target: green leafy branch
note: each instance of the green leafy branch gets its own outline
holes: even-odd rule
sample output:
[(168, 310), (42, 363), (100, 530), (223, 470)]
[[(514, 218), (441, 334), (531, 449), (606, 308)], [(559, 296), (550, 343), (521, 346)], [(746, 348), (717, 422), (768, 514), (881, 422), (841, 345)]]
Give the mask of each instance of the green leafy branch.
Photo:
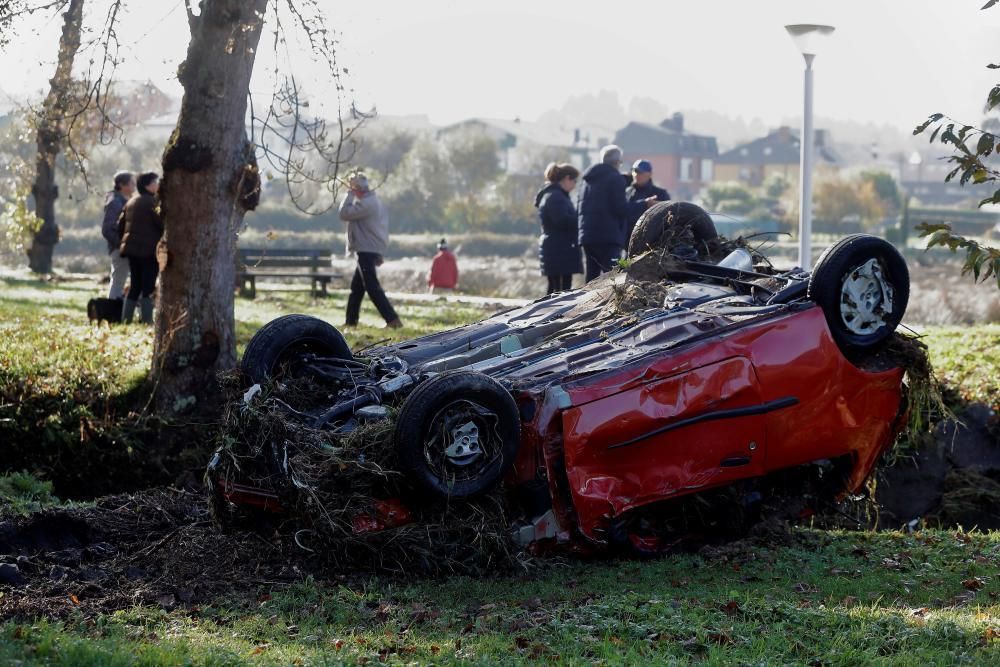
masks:
[(997, 287), (1000, 288), (1000, 249), (985, 246), (975, 241), (952, 233), (951, 226), (943, 223), (938, 224), (920, 223), (916, 228), (920, 233), (920, 237), (929, 237), (927, 244), (928, 249), (936, 246), (947, 247), (954, 253), (960, 250), (966, 251), (966, 257), (962, 271), (963, 275), (971, 273), (977, 282), (984, 282), (992, 276), (996, 279)]
[[(1000, 182), (1000, 170), (986, 163), (988, 158), (1000, 152), (1000, 137), (993, 133), (969, 124), (964, 124), (942, 113), (934, 113), (912, 131), (914, 135), (919, 135), (933, 127), (929, 141), (951, 146), (953, 153), (946, 160), (957, 166), (946, 176), (945, 181), (949, 182), (958, 176), (960, 185), (994, 183)], [(927, 249), (937, 246), (948, 247), (953, 253), (963, 249), (966, 254), (962, 275), (971, 273), (978, 283), (994, 276), (1000, 289), (1000, 249), (983, 245), (976, 241), (953, 233), (950, 225), (921, 223), (916, 227), (922, 237), (928, 237)], [(989, 91), (985, 108), (986, 113), (1000, 107), (1000, 82)], [(996, 189), (992, 195), (979, 201), (979, 207), (989, 204), (1000, 204), (1000, 189)], [(1000, 0), (988, 0), (981, 10), (989, 9), (998, 4)], [(988, 64), (989, 69), (1000, 69), (1000, 64)]]
[[(941, 113), (935, 113), (914, 129), (913, 134), (918, 135), (934, 126), (929, 141), (952, 146), (955, 153), (946, 159), (957, 166), (946, 176), (945, 181), (950, 183), (957, 175), (962, 186), (970, 182), (977, 184), (1000, 181), (1000, 171), (985, 163), (986, 158), (995, 154), (1000, 147), (1000, 137), (990, 132), (971, 125), (961, 123)], [(989, 97), (987, 111), (1000, 106), (1000, 83), (991, 90)], [(1000, 189), (979, 202), (980, 207), (990, 203), (1000, 203)], [(1000, 68), (1000, 65), (990, 65), (994, 68)]]

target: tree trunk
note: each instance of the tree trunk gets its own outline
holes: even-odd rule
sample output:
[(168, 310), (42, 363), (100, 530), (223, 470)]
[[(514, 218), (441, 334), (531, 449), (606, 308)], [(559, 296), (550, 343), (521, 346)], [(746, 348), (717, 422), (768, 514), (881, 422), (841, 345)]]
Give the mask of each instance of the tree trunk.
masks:
[(152, 373), (157, 389), (157, 404), (162, 414), (169, 415), (203, 403), (215, 394), (217, 372), (236, 366), (234, 300), (236, 234), (246, 211), (255, 208), (259, 193), (259, 179), (253, 149), (246, 136), (248, 90), (268, 0), (202, 0), (200, 16), (189, 12), (191, 38), (185, 63), (180, 66), (179, 79), (185, 91), (176, 127), (163, 156), (163, 176), (160, 193), (168, 261), (161, 274), (155, 325), (156, 330)]
[(35, 216), (42, 220), (42, 224), (35, 234), (28, 250), (29, 266), (32, 271), (38, 273), (51, 273), (53, 249), (59, 238), (59, 229), (55, 219), (54, 203), (59, 194), (55, 181), (55, 163), (64, 141), (65, 122), (72, 85), (72, 70), (75, 57), (81, 43), (81, 28), (84, 0), (71, 0), (64, 16), (64, 24), (59, 44), (59, 50), (55, 75), (50, 81), (50, 88), (37, 121), (37, 144), (36, 177), (32, 187), (32, 193), (35, 203)]

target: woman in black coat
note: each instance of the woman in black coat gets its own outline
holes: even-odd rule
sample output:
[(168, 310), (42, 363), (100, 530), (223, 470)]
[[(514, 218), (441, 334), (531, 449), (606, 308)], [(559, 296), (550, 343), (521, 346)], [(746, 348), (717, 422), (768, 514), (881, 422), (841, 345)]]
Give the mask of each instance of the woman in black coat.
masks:
[(120, 255), (128, 259), (130, 271), (130, 286), (123, 307), (122, 321), (131, 324), (137, 304), (141, 304), (141, 323), (153, 324), (153, 298), (158, 272), (156, 249), (164, 229), (157, 207), (157, 195), (160, 177), (152, 171), (140, 175), (136, 180), (138, 193), (125, 204), (119, 219)]
[(570, 289), (573, 274), (583, 273), (578, 237), (578, 214), (568, 195), (575, 187), (580, 172), (572, 165), (551, 163), (544, 174), (548, 184), (536, 194), (535, 205), (539, 212), (541, 231), (539, 246), (539, 256), (542, 274), (548, 278), (547, 294)]

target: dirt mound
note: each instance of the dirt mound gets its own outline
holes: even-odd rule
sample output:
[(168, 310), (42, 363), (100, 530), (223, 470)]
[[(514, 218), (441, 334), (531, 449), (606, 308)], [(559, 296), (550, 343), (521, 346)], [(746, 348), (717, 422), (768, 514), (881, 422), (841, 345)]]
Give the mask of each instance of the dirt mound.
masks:
[(993, 530), (1000, 529), (1000, 469), (990, 469), (981, 472), (970, 468), (959, 468), (949, 472), (944, 480), (944, 491), (941, 496), (939, 509), (929, 515), (928, 520), (946, 525), (962, 526), (967, 529)]
[(248, 589), (248, 585), (270, 581), (287, 581), (303, 575), (289, 556), (293, 549), (283, 540), (266, 540), (253, 533), (221, 534), (210, 522), (206, 504), (200, 495), (177, 490), (163, 489), (132, 495), (117, 495), (100, 499), (93, 507), (48, 511), (0, 523), (0, 562), (18, 575), (0, 598), (0, 617), (61, 617), (73, 611), (94, 612), (126, 608), (136, 604), (158, 604), (166, 608), (191, 604)]

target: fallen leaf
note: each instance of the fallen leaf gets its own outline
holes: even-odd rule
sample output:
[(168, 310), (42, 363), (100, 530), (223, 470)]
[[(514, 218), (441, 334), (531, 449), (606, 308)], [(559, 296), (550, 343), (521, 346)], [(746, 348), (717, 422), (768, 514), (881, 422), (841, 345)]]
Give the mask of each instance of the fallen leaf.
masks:
[(902, 565), (898, 560), (891, 558), (886, 557), (882, 559), (882, 565), (886, 568), (892, 570), (897, 570), (901, 569)]
[(732, 643), (732, 638), (727, 632), (723, 631), (717, 632), (710, 632), (708, 635), (708, 639), (718, 644), (723, 645), (727, 645)]
[(974, 577), (963, 581), (962, 582), (963, 587), (971, 591), (975, 591), (979, 590), (985, 586), (985, 582), (982, 578), (978, 577)]
[(858, 601), (857, 597), (849, 595), (843, 598), (842, 603), (845, 606), (851, 606), (855, 605)]
[(740, 608), (738, 602), (734, 600), (731, 600), (720, 607), (727, 614), (731, 616), (738, 614), (740, 612)]
[(255, 647), (250, 653), (250, 655), (259, 655), (265, 652), (269, 647), (269, 645), (265, 643), (266, 644), (261, 644)]
[(70, 600), (72, 604), (77, 605), (79, 604), (79, 600), (78, 597), (74, 594), (70, 594), (69, 596), (69, 600)]
[(974, 600), (977, 594), (976, 590), (968, 590), (954, 597), (951, 601), (951, 606), (962, 606)]

